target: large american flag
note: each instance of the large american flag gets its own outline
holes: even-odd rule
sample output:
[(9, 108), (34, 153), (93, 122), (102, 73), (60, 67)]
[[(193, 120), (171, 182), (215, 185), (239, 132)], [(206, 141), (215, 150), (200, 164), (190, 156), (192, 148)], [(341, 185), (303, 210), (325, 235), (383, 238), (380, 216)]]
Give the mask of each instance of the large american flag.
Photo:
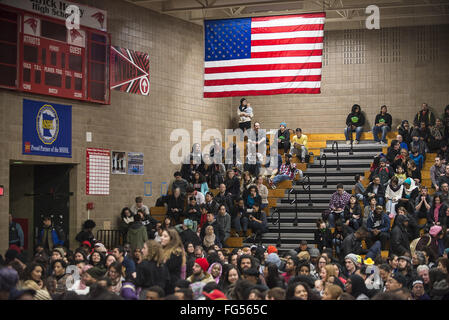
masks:
[(308, 14), (217, 20), (205, 20), (205, 60), (204, 83), (204, 97), (221, 97), (251, 95), (266, 95), (300, 93), (316, 94), (320, 93), (324, 25), (325, 13)]

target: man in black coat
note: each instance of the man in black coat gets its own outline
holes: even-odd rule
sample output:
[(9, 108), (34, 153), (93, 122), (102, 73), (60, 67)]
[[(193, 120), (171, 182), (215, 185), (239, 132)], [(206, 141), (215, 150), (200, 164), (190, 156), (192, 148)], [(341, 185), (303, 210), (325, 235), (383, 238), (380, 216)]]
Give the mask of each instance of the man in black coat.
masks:
[(370, 198), (375, 197), (378, 204), (382, 206), (385, 204), (385, 188), (381, 183), (381, 181), (379, 176), (374, 176), (372, 181), (367, 187), (364, 195), (366, 198), (368, 202)]
[(390, 241), (390, 253), (397, 254), (395, 255), (402, 256), (406, 254), (406, 253), (410, 253), (410, 246), (409, 237), (407, 231), (409, 220), (408, 216), (402, 215), (398, 215), (396, 218), (396, 222), (394, 228), (392, 229)]
[(205, 231), (208, 226), (212, 226), (214, 230), (214, 233), (218, 240), (220, 244), (220, 248), (225, 236), (225, 233), (223, 229), (216, 219), (214, 213), (208, 211), (207, 216), (207, 220), (203, 225), (200, 232), (200, 238), (202, 243), (204, 240), (205, 234), (206, 236)]
[(343, 241), (341, 247), (341, 256), (344, 257), (351, 253), (358, 255), (366, 254), (366, 258), (376, 259), (374, 258), (381, 253), (381, 245), (380, 241), (375, 241), (373, 245), (368, 249), (364, 249), (363, 250), (361, 240), (366, 239), (369, 233), (367, 229), (362, 226), (353, 233), (348, 235)]
[(184, 246), (188, 243), (192, 243), (195, 247), (202, 244), (201, 240), (199, 238), (196, 233), (192, 229), (194, 225), (193, 221), (189, 219), (185, 219), (183, 222), (182, 227), (183, 231), (180, 234), (180, 236)]
[(214, 198), (216, 202), (220, 205), (222, 204), (226, 206), (226, 211), (230, 213), (234, 211), (234, 203), (232, 198), (232, 194), (226, 190), (226, 185), (222, 182), (219, 186), (219, 192)]
[(185, 214), (184, 213), (184, 206), (185, 202), (184, 198), (181, 193), (180, 188), (176, 188), (174, 191), (173, 195), (169, 196), (168, 201), (168, 205), (167, 214), (170, 218), (175, 220), (175, 221), (177, 225), (180, 221), (180, 217)]

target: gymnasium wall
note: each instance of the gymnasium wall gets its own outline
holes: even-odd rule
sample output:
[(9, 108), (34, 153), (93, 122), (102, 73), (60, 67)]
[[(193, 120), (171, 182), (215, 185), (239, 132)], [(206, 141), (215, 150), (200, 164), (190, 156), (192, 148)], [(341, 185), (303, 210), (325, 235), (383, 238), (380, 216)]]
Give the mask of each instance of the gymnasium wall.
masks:
[[(440, 115), (449, 102), (449, 25), (437, 25), (437, 26), (390, 28), (375, 30), (362, 29), (330, 31), (325, 31), (324, 53), (322, 75), (322, 93), (318, 95), (284, 95), (251, 97), (247, 98), (254, 110), (255, 120), (260, 121), (263, 128), (278, 128), (281, 121), (286, 121), (289, 128), (301, 127), (304, 133), (343, 133), (346, 117), (355, 102), (360, 105), (367, 118), (366, 131), (373, 126), (375, 116), (379, 111), (381, 105), (385, 104), (393, 118), (395, 128), (403, 118), (411, 121), (423, 102), (427, 102), (433, 111)], [(237, 117), (236, 112), (240, 97), (233, 99), (232, 113), (235, 122)]]
[[(114, 228), (121, 210), (125, 206), (132, 206), (135, 196), (144, 195), (144, 182), (152, 181), (152, 197), (145, 197), (144, 203), (151, 207), (160, 195), (162, 182), (170, 182), (173, 178), (173, 172), (180, 167), (172, 165), (169, 158), (169, 150), (176, 142), (170, 142), (170, 134), (173, 129), (184, 128), (192, 135), (192, 120), (201, 120), (203, 129), (212, 128), (222, 129), (229, 126), (231, 99), (202, 99), (203, 71), (203, 35), (201, 26), (152, 12), (119, 0), (107, 1), (79, 1), (83, 3), (108, 11), (108, 31), (111, 35), (113, 45), (149, 53), (150, 59), (150, 95), (144, 96), (124, 93), (111, 90), (111, 105), (100, 105), (36, 95), (25, 94), (6, 90), (0, 90), (0, 181), (6, 187), (5, 196), (0, 198), (0, 252), (5, 253), (8, 241), (8, 226), (10, 161), (15, 160), (51, 163), (72, 163), (76, 165), (71, 174), (71, 189), (75, 194), (71, 199), (71, 215), (70, 236), (72, 240), (81, 227), (82, 222), (87, 218), (86, 202), (94, 202), (95, 207), (90, 216), (97, 222), (97, 229), (110, 226)], [(72, 105), (72, 159), (22, 155), (22, 98)], [(110, 175), (110, 196), (86, 196), (86, 150), (89, 146), (129, 152), (143, 152), (145, 169), (143, 176), (120, 175)], [(92, 142), (86, 142), (86, 132), (92, 132)]]

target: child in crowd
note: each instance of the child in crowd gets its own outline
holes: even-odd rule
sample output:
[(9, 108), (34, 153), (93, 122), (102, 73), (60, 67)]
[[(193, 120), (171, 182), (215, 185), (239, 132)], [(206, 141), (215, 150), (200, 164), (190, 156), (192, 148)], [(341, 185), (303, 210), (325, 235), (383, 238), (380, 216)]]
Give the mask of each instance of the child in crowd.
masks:
[(398, 165), (396, 168), (396, 172), (394, 176), (398, 178), (398, 182), (401, 186), (407, 177), (406, 174), (402, 165)]
[(419, 153), (419, 151), (417, 147), (416, 146), (412, 146), (411, 150), (410, 159), (414, 161), (418, 169), (419, 170), (421, 171), (423, 167), (424, 161), (423, 155)]

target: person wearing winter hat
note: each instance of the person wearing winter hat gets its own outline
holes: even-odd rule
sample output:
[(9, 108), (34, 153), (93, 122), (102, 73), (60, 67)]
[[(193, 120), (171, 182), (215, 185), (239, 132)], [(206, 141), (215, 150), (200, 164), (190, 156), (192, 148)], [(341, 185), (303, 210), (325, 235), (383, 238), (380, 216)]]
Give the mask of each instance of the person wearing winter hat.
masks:
[(287, 130), (287, 125), (285, 122), (281, 122), (283, 123), (280, 123), (280, 128), (277, 133), (278, 150), (284, 150), (284, 154), (289, 153), (291, 144), (290, 141), (290, 133), (288, 128)]
[(138, 297), (136, 293), (136, 288), (134, 284), (130, 282), (124, 282), (120, 291), (120, 296), (126, 300), (138, 300)]
[(203, 292), (203, 294), (206, 298), (206, 300), (228, 300), (225, 294), (219, 290), (217, 289), (216, 289), (209, 293), (205, 292)]
[(395, 273), (390, 275), (385, 285), (386, 289), (385, 291), (388, 292), (392, 292), (401, 288), (406, 287), (407, 283), (407, 279), (401, 274), (399, 273)]
[(190, 281), (190, 287), (192, 290), (194, 296), (194, 300), (197, 300), (202, 294), (203, 288), (206, 284), (210, 282), (214, 282), (214, 278), (208, 272), (209, 264), (206, 258), (197, 258), (192, 268), (192, 275), (185, 280)]
[[(86, 271), (86, 275), (87, 274), (93, 279), (89, 279), (91, 284), (94, 283), (105, 275), (104, 271), (101, 269), (96, 267), (92, 267)], [(86, 282), (90, 282), (89, 281), (85, 281), (87, 285), (90, 285)]]
[(412, 291), (411, 289), (412, 298), (415, 300), (430, 300), (430, 296), (425, 292), (423, 280), (420, 279), (416, 279), (412, 284)]
[(254, 115), (253, 110), (250, 105), (247, 101), (246, 98), (241, 98), (240, 103), (240, 104), (237, 110), (237, 114), (239, 118), (239, 128), (243, 131), (249, 130), (251, 127), (251, 120)]
[(19, 280), (19, 277), (17, 271), (11, 268), (1, 268), (0, 271), (0, 300), (8, 300), (11, 290), (12, 290), (16, 287)]
[(345, 267), (347, 276), (349, 276), (354, 275), (358, 268), (358, 257), (360, 256), (351, 253), (347, 255), (346, 254), (344, 261), (345, 263)]
[(275, 246), (271, 245), (267, 247), (267, 252), (268, 254), (275, 253), (277, 254), (278, 252), (278, 250)]
[(270, 263), (272, 263), (276, 265), (278, 269), (279, 269), (281, 265), (281, 261), (277, 253), (271, 253), (266, 257), (265, 262), (266, 265)]

